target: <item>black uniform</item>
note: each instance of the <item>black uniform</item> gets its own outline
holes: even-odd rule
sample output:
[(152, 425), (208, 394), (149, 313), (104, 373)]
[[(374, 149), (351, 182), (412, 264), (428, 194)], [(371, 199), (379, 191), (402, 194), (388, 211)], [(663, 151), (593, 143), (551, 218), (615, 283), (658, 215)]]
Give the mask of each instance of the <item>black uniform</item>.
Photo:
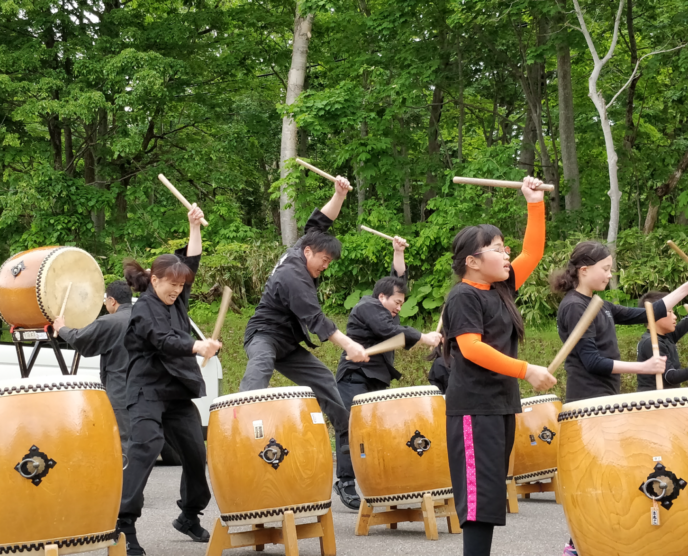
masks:
[[(621, 379), (619, 374), (612, 374), (614, 360), (621, 360), (616, 333), (615, 325), (626, 325), (647, 323), (647, 315), (644, 308), (634, 308), (618, 305), (605, 301), (602, 308), (589, 327), (565, 361), (565, 369), (567, 373), (566, 401), (570, 402), (585, 399), (619, 394)], [(562, 342), (566, 341), (592, 299), (573, 289), (566, 294), (559, 307), (557, 318), (558, 332)], [(666, 307), (663, 301), (659, 300), (652, 305), (657, 320), (667, 315)]]
[(127, 350), (124, 345), (124, 336), (129, 323), (132, 307), (130, 303), (120, 305), (115, 313), (102, 316), (91, 324), (81, 329), (75, 329), (65, 326), (60, 329), (59, 335), (80, 353), (83, 357), (92, 357), (100, 354), (100, 377), (113, 408), (119, 429), (123, 452), (126, 452), (128, 443), (130, 426), (126, 403), (126, 380), (129, 358)]
[[(664, 389), (679, 388), (682, 382), (688, 380), (688, 368), (681, 368), (678, 351), (676, 344), (688, 331), (688, 318), (685, 318), (678, 323), (674, 332), (664, 335), (658, 334), (658, 340), (660, 355), (667, 357), (666, 366), (666, 370), (663, 376)], [(646, 331), (641, 338), (637, 348), (637, 360), (640, 362), (648, 360), (653, 356), (652, 345), (649, 331)], [(638, 376), (638, 391), (645, 391), (656, 390), (656, 380), (655, 375), (642, 374)]]
[(428, 377), (430, 384), (438, 387), (442, 394), (446, 394), (450, 375), (450, 366), (447, 366), (443, 357), (439, 355), (433, 362)]
[[(185, 516), (193, 520), (207, 505), (211, 497), (205, 474), (206, 454), (200, 415), (192, 399), (206, 395), (204, 380), (193, 352), (194, 340), (190, 333), (190, 323), (187, 312), (191, 285), (187, 284), (173, 305), (167, 305), (160, 300), (151, 285), (134, 306), (125, 338), (125, 345), (129, 353), (129, 364), (127, 384), (127, 402), (131, 423), (131, 435), (128, 456), (130, 465), (125, 469), (120, 519), (134, 520), (140, 516), (143, 503), (143, 492), (152, 468), (166, 441), (176, 450), (182, 462), (181, 500), (177, 501)], [(174, 253), (196, 273), (200, 262), (200, 256), (186, 257), (186, 247)]]

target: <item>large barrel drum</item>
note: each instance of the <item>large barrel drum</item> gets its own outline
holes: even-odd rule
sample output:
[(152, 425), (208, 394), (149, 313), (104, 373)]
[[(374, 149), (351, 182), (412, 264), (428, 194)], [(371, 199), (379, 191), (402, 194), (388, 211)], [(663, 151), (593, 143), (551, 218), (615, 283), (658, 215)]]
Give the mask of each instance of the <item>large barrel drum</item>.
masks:
[(73, 328), (82, 328), (96, 319), (103, 305), (105, 287), (101, 269), (93, 257), (85, 251), (74, 247), (42, 247), (17, 254), (6, 261), (0, 268), (0, 317), (11, 325), (23, 328), (41, 328), (53, 322), (59, 315), (69, 284), (72, 283), (64, 317), (66, 325)]
[(435, 499), (447, 499), (453, 497), (448, 461), (446, 434), (446, 403), (438, 388), (434, 386), (421, 386), (373, 392), (354, 397), (351, 410), (349, 436), (352, 462), (358, 484), (368, 504), (375, 506), (385, 506), (421, 502), (424, 495), (429, 493)]
[(324, 515), (331, 507), (333, 468), (331, 445), (323, 415), (310, 387), (286, 387), (249, 391), (216, 398), (211, 406), (208, 428), (208, 466), (212, 487), (224, 522), (230, 525), (253, 524), (281, 521), (286, 510), (293, 511), (296, 518)]
[[(686, 541), (688, 534), (688, 492), (684, 491), (688, 474), (688, 388), (665, 391), (651, 391), (578, 401), (564, 405), (560, 417), (560, 439), (558, 465), (560, 495), (571, 534), (580, 556), (678, 556), (687, 554)], [(653, 525), (653, 502), (648, 496), (657, 499), (658, 511)]]
[(516, 427), (514, 447), (514, 467), (513, 472), (514, 480), (518, 483), (529, 483), (553, 477), (556, 471), (559, 438), (558, 434), (559, 428), (557, 419), (562, 407), (561, 400), (555, 395), (544, 395), (521, 400), (522, 413), (516, 415)]
[(61, 554), (82, 552), (113, 545), (122, 489), (122, 453), (115, 415), (102, 385), (95, 375), (28, 378), (0, 382), (0, 481), (2, 496), (0, 507), (0, 554), (42, 554), (46, 544), (57, 544)]

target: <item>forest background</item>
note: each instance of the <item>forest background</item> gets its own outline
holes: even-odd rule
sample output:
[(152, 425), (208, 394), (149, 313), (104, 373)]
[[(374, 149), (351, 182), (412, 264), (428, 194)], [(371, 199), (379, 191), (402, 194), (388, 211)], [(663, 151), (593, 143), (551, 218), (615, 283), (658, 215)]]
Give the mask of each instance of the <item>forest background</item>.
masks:
[[(453, 284), (449, 250), (453, 236), (464, 226), (487, 222), (499, 225), (512, 249), (519, 250), (525, 226), (525, 202), (519, 192), (452, 184), (455, 175), (515, 180), (534, 174), (556, 187), (548, 197), (547, 251), (541, 264), (519, 293), (518, 302), (532, 338), (544, 365), (560, 345), (552, 326), (559, 300), (549, 292), (547, 277), (564, 264), (573, 246), (582, 239), (609, 241), (616, 254), (617, 276), (606, 296), (630, 305), (648, 289), (668, 290), (688, 279), (688, 266), (666, 249), (667, 238), (687, 248), (688, 180), (680, 178), (688, 166), (688, 23), (688, 3), (681, 0), (195, 0), (0, 0), (0, 260), (29, 247), (74, 244), (96, 255), (108, 282), (120, 278), (123, 257), (147, 261), (183, 243), (188, 227), (184, 209), (155, 177), (161, 172), (204, 211), (211, 225), (204, 230), (204, 257), (194, 290), (193, 317), (209, 326), (216, 313), (221, 286), (232, 286), (237, 312), (227, 326), (225, 365), (242, 372), (241, 335), (274, 263), (298, 235), (311, 211), (332, 196), (332, 184), (292, 163), (296, 153), (329, 173), (348, 176), (355, 186), (333, 228), (344, 245), (343, 255), (324, 275), (319, 291), (324, 308), (343, 326), (346, 313), (391, 266), (392, 248), (385, 240), (358, 231), (360, 223), (409, 240), (406, 256), (413, 287), (401, 314), (404, 322), (427, 330), (436, 324), (444, 297)], [(408, 358), (409, 384), (418, 383), (422, 358)], [(603, 115), (589, 95), (591, 73), (604, 105)], [(613, 45), (612, 58), (602, 68), (590, 52), (593, 43), (603, 57)], [(614, 174), (618, 166), (618, 196), (614, 195)]]

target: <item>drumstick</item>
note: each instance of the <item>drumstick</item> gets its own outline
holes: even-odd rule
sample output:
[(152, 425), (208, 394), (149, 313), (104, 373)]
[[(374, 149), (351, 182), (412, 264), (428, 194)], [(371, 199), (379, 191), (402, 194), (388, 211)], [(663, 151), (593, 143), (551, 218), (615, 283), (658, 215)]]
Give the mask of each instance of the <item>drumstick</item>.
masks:
[(673, 241), (669, 240), (668, 242), (667, 240), (667, 245), (677, 253), (684, 261), (688, 262), (688, 255), (679, 248)]
[[(163, 174), (159, 174), (158, 178), (170, 191), (189, 211), (192, 210), (192, 206), (180, 192), (176, 188)], [(204, 218), (200, 220), (204, 227), (210, 225)]]
[[(64, 318), (64, 315), (66, 308), (67, 301), (71, 290), (72, 284), (72, 282), (69, 282), (65, 295), (59, 316), (59, 317)], [(58, 333), (56, 330), (54, 333), (54, 338), (58, 338)]]
[[(523, 183), (521, 182), (500, 180), (472, 178), (468, 177), (454, 177), (452, 181), (456, 184), (465, 184), (492, 187), (499, 187), (506, 188), (521, 189)], [(534, 189), (545, 191), (554, 191), (554, 185), (546, 184), (541, 184)]]
[(555, 357), (551, 364), (548, 367), (548, 371), (553, 374), (574, 348), (588, 328), (603, 306), (604, 302), (598, 295), (594, 295), (591, 301), (566, 341)]
[[(336, 182), (336, 178), (331, 175), (308, 163), (299, 158), (296, 158), (295, 161), (302, 166), (333, 182)], [(349, 185), (347, 190), (351, 191), (353, 190), (353, 186)]]
[(440, 333), (443, 325), (443, 311), (440, 316), (436, 330), (437, 333)]
[[(406, 343), (405, 335), (401, 332), (400, 334), (373, 346), (365, 350), (366, 355), (375, 355), (392, 351), (405, 347)], [(349, 355), (345, 359), (350, 360)]]
[[(212, 339), (217, 341), (219, 339), (221, 331), (226, 315), (228, 311), (232, 296), (232, 290), (228, 286), (224, 286), (223, 295), (215, 327), (212, 335)], [(204, 368), (209, 360), (209, 357), (205, 357), (202, 363), (201, 367)]]
[[(368, 232), (393, 242), (394, 238), (388, 235), (373, 229), (366, 226), (361, 225), (361, 229)], [(402, 238), (400, 238), (405, 244), (408, 248), (409, 245), (408, 241)]]
[[(653, 355), (655, 358), (660, 356), (656, 326), (654, 311), (651, 303), (646, 301), (644, 305), (647, 313), (648, 327), (650, 333)], [(663, 383), (662, 374), (656, 374), (656, 390), (663, 390)]]

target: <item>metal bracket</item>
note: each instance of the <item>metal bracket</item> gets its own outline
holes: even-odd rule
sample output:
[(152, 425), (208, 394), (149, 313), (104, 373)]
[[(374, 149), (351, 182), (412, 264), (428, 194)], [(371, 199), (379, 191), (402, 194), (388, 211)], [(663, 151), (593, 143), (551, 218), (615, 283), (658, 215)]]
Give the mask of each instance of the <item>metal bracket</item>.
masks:
[(430, 449), (431, 445), (431, 441), (423, 435), (417, 430), (416, 430), (414, 435), (411, 438), (406, 444), (409, 447), (416, 452), (418, 456), (422, 457), (423, 453)]
[(28, 452), (14, 468), (22, 477), (30, 480), (35, 486), (39, 486), (42, 480), (57, 463), (40, 450), (37, 446), (33, 445)]
[[(28, 378), (42, 348), (44, 344), (49, 342), (55, 354), (62, 375), (76, 375), (77, 373), (81, 357), (79, 352), (75, 351), (71, 369), (68, 369), (57, 340), (54, 336), (51, 325), (47, 325), (41, 329), (26, 329), (11, 327), (10, 332), (14, 344), (16, 349), (18, 362), (22, 378)], [(32, 351), (27, 362), (24, 354), (23, 347), (23, 342), (34, 342)]]
[(662, 507), (668, 510), (672, 507), (673, 503), (678, 497), (680, 493), (687, 485), (686, 481), (678, 478), (675, 474), (667, 469), (662, 463), (657, 463), (653, 472), (648, 475), (647, 480), (640, 485), (639, 490), (649, 498), (660, 503)]
[(272, 466), (276, 471), (280, 464), (289, 453), (289, 451), (280, 444), (272, 437), (269, 442), (263, 450), (259, 453), (259, 457)]
[(556, 435), (556, 433), (549, 429), (545, 426), (542, 431), (538, 436), (538, 438), (549, 445), (551, 445), (551, 444), (553, 440)]
[(26, 269), (26, 268), (23, 261), (20, 261), (19, 263), (12, 267), (11, 267), (10, 271), (12, 275), (16, 278), (22, 271)]

